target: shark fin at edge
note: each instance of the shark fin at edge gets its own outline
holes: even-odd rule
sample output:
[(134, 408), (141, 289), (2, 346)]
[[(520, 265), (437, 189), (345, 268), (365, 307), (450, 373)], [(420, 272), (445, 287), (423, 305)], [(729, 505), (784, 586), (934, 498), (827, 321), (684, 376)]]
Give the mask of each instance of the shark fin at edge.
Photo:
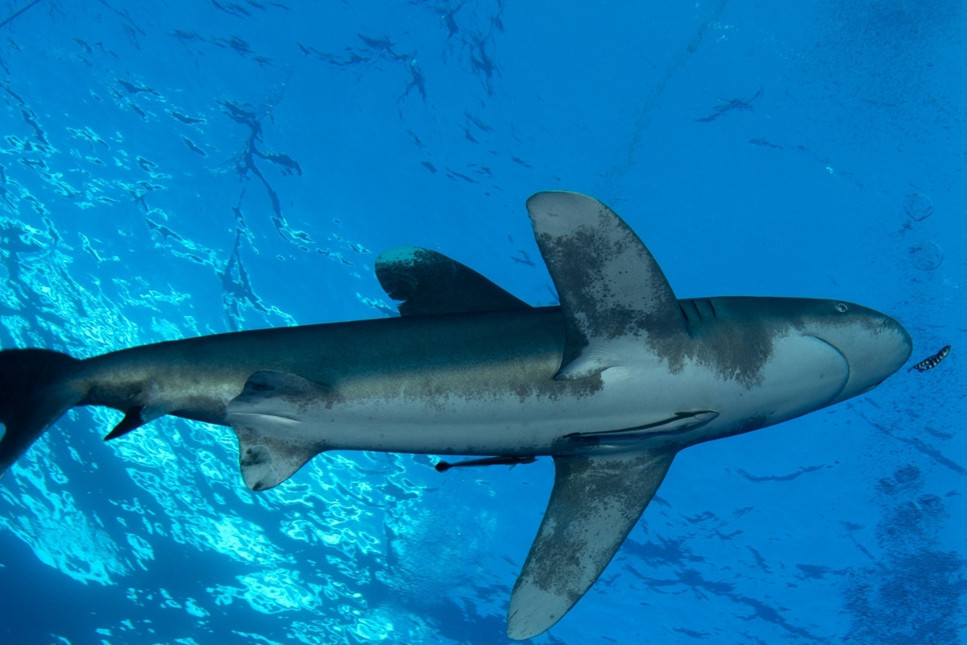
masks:
[(71, 378), (81, 370), (82, 361), (62, 353), (39, 349), (11, 349), (0, 351), (0, 424), (4, 425), (0, 437), (0, 477), (4, 474), (25, 451), (61, 416), (69, 409), (79, 404), (84, 394), (71, 386)]

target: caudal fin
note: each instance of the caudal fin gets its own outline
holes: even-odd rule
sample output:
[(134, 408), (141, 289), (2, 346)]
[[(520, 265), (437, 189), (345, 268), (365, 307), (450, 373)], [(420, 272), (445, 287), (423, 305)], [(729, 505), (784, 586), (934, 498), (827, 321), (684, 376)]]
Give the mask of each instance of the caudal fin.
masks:
[(81, 400), (83, 394), (70, 387), (69, 381), (82, 362), (59, 352), (37, 349), (0, 350), (0, 422), (5, 427), (0, 443), (0, 477), (42, 433), (62, 415)]

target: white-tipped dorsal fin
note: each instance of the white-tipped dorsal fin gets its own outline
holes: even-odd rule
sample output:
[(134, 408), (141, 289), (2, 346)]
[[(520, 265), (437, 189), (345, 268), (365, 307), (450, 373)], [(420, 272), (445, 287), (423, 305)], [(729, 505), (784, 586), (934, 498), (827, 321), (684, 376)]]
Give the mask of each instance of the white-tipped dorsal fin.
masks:
[(591, 376), (620, 363), (630, 351), (638, 355), (648, 351), (648, 342), (656, 343), (671, 336), (686, 333), (686, 325), (673, 291), (652, 255), (630, 227), (608, 207), (591, 197), (572, 192), (542, 192), (534, 195), (526, 202), (539, 248), (559, 295), (566, 325), (566, 340), (562, 366), (556, 378), (570, 379)]
[(525, 309), (529, 306), (472, 269), (440, 253), (427, 249), (415, 247), (396, 247), (383, 252), (376, 260), (375, 268), (376, 276), (387, 295), (396, 300), (403, 301), (397, 306), (401, 316), (434, 315), (519, 309)]
[(317, 436), (299, 431), (300, 421), (289, 416), (299, 401), (324, 400), (331, 396), (331, 391), (325, 386), (314, 383), (294, 374), (271, 371), (258, 371), (249, 376), (242, 393), (227, 404), (228, 420), (236, 433), (239, 443), (239, 464), (244, 481), (250, 489), (260, 491), (274, 487), (290, 477), (310, 459), (326, 449), (327, 445)]
[(663, 449), (656, 452), (555, 456), (555, 482), (543, 520), (512, 593), (508, 615), (508, 637), (519, 640), (536, 636), (553, 626), (583, 595), (599, 577), (635, 524), (661, 483), (674, 457), (674, 451)]

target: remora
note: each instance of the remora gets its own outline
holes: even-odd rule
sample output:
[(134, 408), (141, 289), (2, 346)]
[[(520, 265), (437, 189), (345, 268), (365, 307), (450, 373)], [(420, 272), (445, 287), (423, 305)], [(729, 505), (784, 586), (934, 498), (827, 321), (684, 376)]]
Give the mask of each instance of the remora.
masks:
[(567, 192), (540, 192), (526, 202), (538, 245), (560, 297), (561, 307), (532, 308), (468, 268), (433, 251), (408, 247), (387, 251), (376, 261), (377, 276), (389, 296), (401, 301), (399, 318), (230, 333), (142, 346), (81, 360), (42, 349), (0, 351), (0, 419), (6, 428), (0, 446), (0, 472), (4, 472), (66, 409), (81, 405), (110, 406), (125, 415), (106, 438), (116, 438), (165, 413), (233, 427), (239, 440), (241, 471), (246, 484), (255, 491), (277, 486), (321, 451), (340, 449), (485, 456), (464, 464), (517, 463), (549, 454), (555, 462), (555, 480), (547, 510), (509, 601), (508, 636), (520, 640), (552, 627), (594, 583), (649, 503), (678, 451), (694, 444), (766, 427), (870, 391), (905, 363), (911, 352), (911, 338), (896, 320), (868, 308), (835, 300), (745, 297), (677, 299), (653, 256), (623, 220), (594, 198)]

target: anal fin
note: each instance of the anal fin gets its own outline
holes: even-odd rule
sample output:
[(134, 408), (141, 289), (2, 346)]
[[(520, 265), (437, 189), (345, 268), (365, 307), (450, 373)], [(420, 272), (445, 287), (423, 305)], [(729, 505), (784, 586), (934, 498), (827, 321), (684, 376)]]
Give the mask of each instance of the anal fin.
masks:
[(535, 636), (550, 628), (580, 599), (601, 574), (633, 527), (661, 484), (674, 457), (674, 451), (664, 448), (654, 452), (624, 452), (555, 456), (555, 481), (545, 515), (512, 594), (508, 614), (508, 637), (519, 640)]

